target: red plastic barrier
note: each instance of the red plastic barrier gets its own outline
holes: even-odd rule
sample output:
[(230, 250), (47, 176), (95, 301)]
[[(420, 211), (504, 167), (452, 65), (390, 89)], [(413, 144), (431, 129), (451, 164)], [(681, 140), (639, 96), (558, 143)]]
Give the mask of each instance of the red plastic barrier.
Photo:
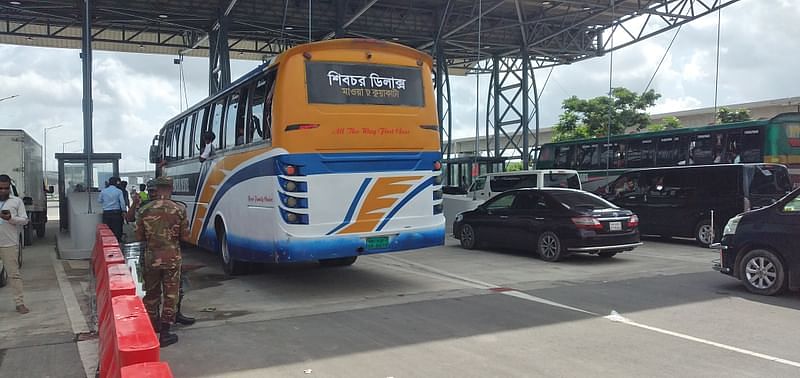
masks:
[(97, 311), (99, 325), (103, 325), (111, 308), (111, 298), (122, 295), (136, 295), (136, 285), (130, 272), (126, 264), (112, 264), (108, 266), (106, 279), (103, 286), (97, 285)]
[(166, 362), (147, 362), (128, 366), (121, 368), (121, 378), (172, 378), (173, 375), (169, 366)]
[(97, 290), (105, 286), (107, 281), (107, 270), (109, 265), (116, 264), (124, 264), (125, 260), (121, 250), (115, 246), (103, 248), (103, 254), (99, 256), (96, 262), (94, 270), (97, 284)]
[(112, 307), (113, 321), (108, 322), (106, 326), (102, 328), (100, 333), (101, 343), (99, 367), (101, 377), (116, 377), (120, 376), (122, 368), (128, 366), (146, 362), (158, 362), (160, 358), (159, 353), (159, 343), (151, 324), (141, 299), (137, 296), (123, 295), (111, 299)]

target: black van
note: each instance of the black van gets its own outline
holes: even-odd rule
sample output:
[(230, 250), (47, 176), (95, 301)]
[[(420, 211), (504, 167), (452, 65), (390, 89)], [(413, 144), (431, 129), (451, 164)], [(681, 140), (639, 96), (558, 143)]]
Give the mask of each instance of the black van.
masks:
[[(729, 219), (749, 209), (770, 205), (793, 189), (787, 169), (783, 164), (733, 164), (667, 167), (631, 170), (621, 175), (606, 188), (605, 198), (619, 206), (634, 211), (640, 218), (640, 232), (644, 234), (695, 238), (700, 245), (707, 246), (720, 238), (722, 229)], [(712, 232), (712, 210), (714, 215)]]

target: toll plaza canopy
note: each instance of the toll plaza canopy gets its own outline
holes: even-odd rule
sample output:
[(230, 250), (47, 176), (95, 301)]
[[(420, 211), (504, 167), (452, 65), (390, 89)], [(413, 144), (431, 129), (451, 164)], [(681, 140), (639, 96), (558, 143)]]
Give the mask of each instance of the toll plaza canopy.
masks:
[[(229, 59), (265, 60), (296, 44), (333, 38), (368, 38), (395, 41), (430, 53), (436, 61), (435, 78), (443, 153), (450, 158), (452, 124), (449, 76), (480, 71), (490, 75), (490, 88), (487, 93), (486, 135), (494, 134), (493, 141), (506, 140), (505, 145), (486, 146), (486, 154), (521, 158), (526, 168), (538, 144), (538, 96), (534, 69), (570, 63), (601, 55), (674, 28), (734, 3), (739, 0), (228, 0), (218, 1), (196, 0), (82, 0), (0, 1), (0, 43), (24, 45), (105, 50), (209, 57), (209, 93), (215, 93), (231, 83)], [(85, 139), (91, 138), (91, 121), (84, 121), (87, 129)], [(82, 39), (84, 34), (92, 36), (90, 44)], [(90, 87), (85, 74), (84, 89)]]

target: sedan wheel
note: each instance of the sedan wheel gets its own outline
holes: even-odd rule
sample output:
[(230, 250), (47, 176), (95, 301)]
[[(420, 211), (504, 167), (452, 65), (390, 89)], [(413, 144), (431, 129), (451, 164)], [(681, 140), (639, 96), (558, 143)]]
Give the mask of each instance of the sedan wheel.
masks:
[(463, 248), (468, 249), (474, 249), (477, 244), (476, 234), (475, 230), (472, 226), (468, 224), (464, 224), (461, 229), (460, 236), (460, 243)]
[(545, 231), (539, 236), (538, 243), (538, 251), (541, 258), (545, 261), (552, 262), (559, 261), (563, 256), (560, 240), (556, 234), (550, 231)]
[(785, 270), (783, 264), (776, 254), (770, 251), (761, 249), (756, 249), (747, 253), (742, 260), (741, 267), (740, 277), (748, 290), (753, 293), (764, 295), (775, 295), (785, 290), (788, 283)]

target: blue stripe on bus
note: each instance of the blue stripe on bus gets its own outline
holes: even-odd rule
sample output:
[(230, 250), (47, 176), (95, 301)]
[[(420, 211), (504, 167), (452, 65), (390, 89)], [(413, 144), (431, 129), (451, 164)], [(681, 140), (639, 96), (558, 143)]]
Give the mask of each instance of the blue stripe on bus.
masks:
[(336, 232), (349, 224), (362, 196), (366, 190), (372, 180), (371, 178), (366, 178), (361, 185), (354, 198), (342, 223), (326, 234), (326, 235), (330, 235)]
[(390, 237), (390, 243), (386, 248), (376, 249), (366, 249), (366, 238), (354, 236), (332, 236), (324, 238), (304, 239), (294, 238), (276, 241), (256, 240), (249, 239), (235, 235), (228, 235), (229, 251), (232, 257), (242, 261), (272, 263), (301, 262), (391, 252), (424, 248), (444, 244), (445, 229), (443, 225), (422, 230), (400, 233), (399, 235)]
[(404, 171), (432, 171), (434, 162), (441, 160), (441, 152), (435, 151), (433, 152), (420, 152), (344, 153), (309, 154), (292, 154), (279, 156), (279, 161), (283, 164), (288, 164), (297, 166), (301, 175), (306, 175), (340, 173), (358, 173)]
[(385, 226), (402, 207), (413, 199), (417, 195), (423, 191), (427, 187), (432, 185), (434, 181), (433, 176), (421, 184), (405, 197), (388, 213), (380, 224), (375, 231), (381, 231)]

